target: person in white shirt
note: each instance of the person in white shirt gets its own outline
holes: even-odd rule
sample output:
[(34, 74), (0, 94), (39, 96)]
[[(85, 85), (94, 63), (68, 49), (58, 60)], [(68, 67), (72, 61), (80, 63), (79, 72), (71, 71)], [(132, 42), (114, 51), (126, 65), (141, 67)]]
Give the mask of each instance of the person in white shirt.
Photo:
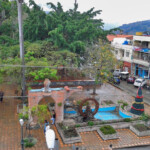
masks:
[(46, 131), (45, 135), (47, 146), (49, 150), (53, 150), (55, 145), (55, 133), (52, 129), (51, 130), (49, 125), (48, 124), (46, 127)]

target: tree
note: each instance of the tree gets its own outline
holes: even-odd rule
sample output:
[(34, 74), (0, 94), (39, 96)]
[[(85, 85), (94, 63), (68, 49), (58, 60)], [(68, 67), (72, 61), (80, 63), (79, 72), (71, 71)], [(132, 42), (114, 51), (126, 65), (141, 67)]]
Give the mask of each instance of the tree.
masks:
[(28, 16), (24, 21), (24, 39), (26, 40), (33, 41), (46, 39), (48, 36), (48, 31), (46, 29), (45, 18), (46, 20), (46, 13), (42, 10), (40, 6), (39, 6), (32, 0), (29, 1), (29, 6), (31, 7), (32, 5), (32, 8), (28, 9), (25, 9), (28, 11), (26, 11)]
[(37, 119), (37, 123), (41, 124), (40, 125), (45, 122), (43, 121), (50, 116), (50, 112), (48, 110), (48, 106), (46, 105), (39, 105), (32, 107), (31, 111), (30, 109), (32, 117)]
[(52, 10), (49, 13), (47, 17), (47, 23), (49, 19), (52, 23), (49, 29), (49, 38), (53, 43), (59, 47), (67, 48), (73, 52), (77, 53), (81, 55), (84, 53), (86, 43), (92, 43), (97, 41), (101, 34), (104, 30), (102, 29), (103, 23), (101, 19), (94, 19), (94, 17), (101, 13), (101, 10), (94, 11), (94, 7), (89, 10), (83, 13), (79, 12), (78, 9), (78, 4), (76, 3), (74, 4), (74, 8), (69, 10), (65, 12), (63, 9), (62, 5), (58, 2), (56, 6), (52, 3), (48, 3), (48, 7), (49, 5)]
[(87, 48), (86, 55), (86, 59), (85, 57), (86, 62), (85, 63), (87, 66), (85, 70), (85, 72), (95, 80), (95, 84), (93, 90), (93, 94), (96, 94), (96, 86), (99, 82), (102, 86), (102, 84), (107, 82), (112, 75), (111, 71), (112, 71), (117, 63), (117, 61), (109, 45), (110, 44), (106, 44), (101, 41), (100, 41), (98, 45), (94, 45), (91, 47)]

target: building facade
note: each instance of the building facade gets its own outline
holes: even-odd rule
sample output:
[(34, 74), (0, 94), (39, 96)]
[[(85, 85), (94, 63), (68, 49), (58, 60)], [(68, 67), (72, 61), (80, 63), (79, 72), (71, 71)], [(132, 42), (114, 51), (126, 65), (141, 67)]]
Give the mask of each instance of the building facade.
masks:
[(150, 68), (149, 70), (150, 66), (150, 36), (134, 36), (133, 39), (133, 56), (132, 67), (134, 75), (140, 77), (145, 78), (149, 78), (150, 76)]
[(123, 63), (123, 64), (122, 68), (119, 68), (123, 71), (125, 71), (131, 73), (132, 67), (132, 55), (133, 49), (132, 42), (133, 36), (131, 35), (120, 35), (119, 37), (117, 34), (115, 38), (115, 35), (112, 41), (112, 35), (110, 39), (111, 39), (111, 45), (113, 48), (114, 53), (118, 61), (124, 62)]

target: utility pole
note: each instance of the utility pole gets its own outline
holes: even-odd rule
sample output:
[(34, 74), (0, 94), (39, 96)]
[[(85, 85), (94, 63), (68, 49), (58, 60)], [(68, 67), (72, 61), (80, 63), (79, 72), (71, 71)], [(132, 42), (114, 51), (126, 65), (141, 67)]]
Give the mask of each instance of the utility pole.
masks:
[(24, 104), (25, 96), (25, 69), (24, 65), (25, 67), (24, 56), (24, 45), (23, 32), (22, 13), (22, 6), (23, 0), (17, 0), (18, 10), (18, 17), (19, 31), (19, 35), (20, 49), (20, 58), (22, 62), (21, 77), (21, 82), (22, 94), (21, 94), (23, 102)]

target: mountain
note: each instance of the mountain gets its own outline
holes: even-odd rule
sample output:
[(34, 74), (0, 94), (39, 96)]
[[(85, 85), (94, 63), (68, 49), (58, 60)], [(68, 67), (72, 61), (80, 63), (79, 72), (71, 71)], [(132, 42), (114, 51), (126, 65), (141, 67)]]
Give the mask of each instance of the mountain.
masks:
[(133, 35), (137, 32), (150, 32), (150, 20), (145, 20), (147, 21), (140, 21), (132, 23), (126, 24), (121, 25), (123, 26), (117, 27), (120, 28), (122, 31), (123, 29), (123, 34), (132, 34)]
[(104, 30), (109, 30), (113, 28), (115, 28), (119, 25), (117, 24), (105, 23), (104, 24)]

